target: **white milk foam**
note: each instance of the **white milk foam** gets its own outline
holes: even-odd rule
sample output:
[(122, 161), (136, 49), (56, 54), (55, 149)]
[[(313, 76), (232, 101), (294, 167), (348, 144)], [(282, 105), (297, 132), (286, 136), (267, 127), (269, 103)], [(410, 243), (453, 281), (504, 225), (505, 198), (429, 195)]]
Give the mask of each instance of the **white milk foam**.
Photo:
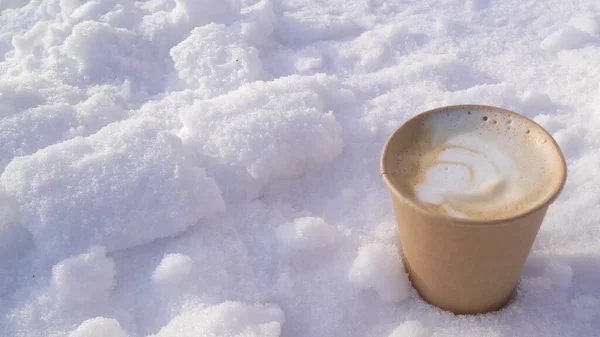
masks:
[(548, 141), (548, 135), (536, 129), (525, 119), (498, 112), (482, 110), (474, 110), (434, 114), (422, 123), (425, 133), (423, 139), (419, 139), (406, 156), (409, 161), (418, 161), (417, 170), (399, 169), (408, 174), (409, 184), (417, 202), (427, 207), (451, 216), (467, 218), (496, 218), (514, 215), (533, 206), (549, 195), (560, 182), (557, 173), (558, 158), (556, 152)]

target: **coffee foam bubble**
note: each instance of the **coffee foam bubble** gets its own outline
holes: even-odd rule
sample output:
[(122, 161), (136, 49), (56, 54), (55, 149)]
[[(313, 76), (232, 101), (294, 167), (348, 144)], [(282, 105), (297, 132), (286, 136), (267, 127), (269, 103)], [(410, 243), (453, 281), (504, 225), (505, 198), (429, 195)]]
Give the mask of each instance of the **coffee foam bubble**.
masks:
[(560, 156), (552, 145), (546, 133), (527, 119), (492, 109), (476, 108), (471, 110), (449, 111), (430, 114), (412, 127), (414, 136), (410, 145), (397, 154), (396, 167), (392, 174), (395, 181), (405, 185), (409, 195), (419, 204), (437, 212), (455, 217), (488, 219), (510, 217), (530, 208), (551, 194), (560, 182), (559, 168)]

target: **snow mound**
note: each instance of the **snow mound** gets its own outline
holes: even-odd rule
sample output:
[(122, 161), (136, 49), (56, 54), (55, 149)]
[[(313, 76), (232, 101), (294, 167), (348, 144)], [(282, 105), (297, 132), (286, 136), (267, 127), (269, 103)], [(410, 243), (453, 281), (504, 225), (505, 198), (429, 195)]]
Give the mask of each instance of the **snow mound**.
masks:
[(205, 308), (193, 307), (184, 308), (182, 312), (172, 320), (156, 334), (147, 337), (195, 337), (199, 336), (208, 337), (234, 336), (243, 337), (278, 337), (281, 333), (281, 328), (284, 321), (284, 313), (277, 306), (269, 304), (265, 305), (251, 305), (238, 302), (225, 302), (218, 305)]
[(435, 331), (432, 337), (505, 337), (502, 333), (496, 329), (491, 328), (471, 327), (465, 327), (457, 328), (451, 327), (453, 328), (443, 328)]
[(66, 19), (70, 24), (76, 24), (83, 21), (97, 21), (106, 23), (115, 28), (133, 28), (137, 26), (143, 13), (130, 2), (124, 2), (116, 0), (91, 1), (69, 0), (61, 2), (61, 12)]
[(421, 322), (412, 320), (401, 323), (396, 329), (395, 328), (392, 332), (388, 337), (432, 337), (432, 330), (425, 326)]
[(279, 18), (279, 33), (286, 43), (297, 45), (305, 45), (325, 40), (344, 40), (358, 35), (372, 25), (375, 20), (374, 15), (369, 11), (370, 7), (368, 3), (360, 2), (351, 4), (349, 7), (346, 2), (340, 1), (335, 1), (331, 4), (327, 4), (323, 2), (311, 2), (309, 7), (305, 3), (292, 1), (278, 4), (281, 9), (286, 9)]
[(28, 155), (53, 144), (78, 136), (86, 136), (94, 133), (110, 123), (121, 120), (127, 117), (123, 94), (121, 88), (110, 88), (99, 86), (91, 88), (84, 95), (85, 91), (61, 84), (54, 87), (55, 83), (32, 75), (26, 75), (0, 83), (0, 171), (15, 157)]
[(122, 329), (118, 321), (114, 319), (102, 317), (96, 317), (85, 321), (69, 334), (68, 337), (127, 337), (127, 335)]
[(33, 235), (36, 245), (48, 255), (62, 257), (85, 250), (88, 246), (96, 244), (105, 246), (110, 252), (150, 242), (156, 239), (174, 235), (195, 224), (201, 218), (224, 211), (224, 205), (219, 189), (214, 180), (206, 176), (205, 172), (190, 162), (179, 138), (161, 130), (161, 122), (151, 118), (137, 118), (111, 124), (92, 136), (84, 138), (80, 137), (48, 147), (32, 155), (18, 158), (10, 163), (0, 178), (8, 193), (15, 197), (20, 206), (21, 222)]
[(116, 103), (114, 98), (104, 92), (98, 92), (93, 94), (84, 101), (76, 105), (77, 115), (79, 126), (72, 132), (78, 135), (87, 136), (98, 131), (103, 127), (113, 122), (124, 119), (127, 115), (126, 111)]
[(562, 123), (558, 120), (549, 115), (545, 114), (538, 114), (533, 120), (537, 123), (539, 124), (549, 132), (553, 134), (554, 133), (564, 128), (564, 124)]
[(173, 59), (175, 68), (178, 72), (180, 78), (186, 83), (200, 89), (204, 97), (209, 98), (219, 94), (223, 94), (238, 87), (242, 84), (252, 82), (263, 77), (263, 72), (258, 50), (244, 42), (242, 36), (232, 31), (225, 25), (215, 23), (195, 28), (186, 39), (171, 49), (170, 53)]
[(188, 256), (180, 254), (166, 254), (153, 273), (152, 278), (153, 282), (163, 285), (170, 284), (177, 284), (186, 280), (192, 268), (193, 260)]
[(228, 164), (244, 167), (253, 178), (265, 184), (278, 180), (298, 178), (311, 169), (332, 161), (341, 152), (344, 145), (342, 138), (342, 126), (336, 121), (333, 112), (325, 110), (323, 96), (319, 93), (323, 87), (334, 89), (332, 81), (324, 76), (307, 77), (292, 76), (269, 82), (257, 82), (249, 84), (227, 94), (208, 100), (198, 101), (189, 108), (182, 111), (181, 116), (184, 127), (180, 134), (184, 141), (201, 150), (204, 154), (212, 156)]
[(260, 0), (253, 5), (242, 9), (242, 14), (244, 15), (244, 19), (234, 25), (235, 29), (243, 36), (246, 41), (255, 46), (260, 47), (269, 44), (271, 35), (274, 31), (277, 20), (276, 15), (274, 11), (273, 0)]
[(352, 69), (356, 74), (365, 73), (376, 72), (395, 65), (400, 56), (408, 53), (421, 45), (427, 40), (426, 35), (420, 32), (416, 32), (407, 25), (387, 24), (375, 25), (372, 30), (368, 30), (360, 34), (357, 38), (350, 41), (340, 51), (335, 60), (335, 66), (339, 67), (339, 71), (348, 71), (344, 68)]
[(31, 0), (4, 0), (0, 1), (0, 12), (4, 10), (10, 9), (14, 9), (22, 7), (27, 5), (30, 1)]
[[(76, 71), (76, 78), (70, 77), (74, 80), (95, 83), (112, 83), (119, 81), (129, 80), (138, 88), (150, 92), (155, 92), (163, 88), (164, 82), (164, 77), (160, 75), (165, 71), (165, 61), (154, 57), (154, 51), (152, 45), (146, 42), (132, 31), (122, 28), (115, 28), (106, 23), (94, 21), (83, 21), (74, 26), (72, 32), (61, 47), (61, 53), (75, 61)], [(151, 73), (155, 76), (146, 76)]]
[(82, 5), (84, 4), (84, 1), (80, 0), (60, 0), (60, 3), (59, 1), (61, 11), (64, 16), (67, 17), (69, 16)]
[(105, 303), (108, 299), (115, 286), (115, 264), (112, 259), (106, 257), (106, 249), (103, 247), (92, 247), (89, 252), (62, 260), (52, 268), (52, 289), (58, 297), (58, 301), (61, 306), (71, 308), (83, 308), (100, 304)]
[(77, 114), (74, 108), (66, 104), (58, 104), (56, 105), (45, 105), (37, 107), (0, 119), (0, 170), (2, 170), (10, 161), (14, 156), (23, 156), (31, 154), (45, 147), (70, 138), (70, 131), (78, 125)]
[(324, 64), (323, 57), (316, 55), (300, 55), (294, 65), (296, 70), (301, 74), (310, 74), (311, 72), (315, 72), (321, 69)]
[(600, 35), (600, 14), (586, 13), (576, 15), (571, 18), (568, 23), (570, 26), (593, 35)]
[(232, 20), (240, 11), (240, 7), (239, 0), (223, 0), (216, 2), (212, 0), (175, 0), (175, 7), (172, 12), (173, 18), (182, 19), (195, 26), (200, 26), (211, 22), (225, 20)]
[(19, 81), (11, 80), (0, 83), (0, 118), (12, 115), (18, 112), (37, 107), (45, 102), (45, 97), (40, 92), (39, 87), (36, 87), (35, 83), (26, 79), (20, 79)]
[(495, 80), (488, 75), (477, 71), (470, 66), (454, 58), (444, 58), (434, 57), (426, 61), (422, 66), (422, 73), (427, 74), (435, 74), (434, 76), (451, 92), (462, 90), (481, 85), (495, 83)]
[(563, 153), (567, 153), (571, 157), (576, 157), (580, 155), (584, 150), (586, 145), (585, 142), (585, 138), (588, 132), (586, 128), (571, 127), (566, 129), (563, 129), (553, 134), (554, 138), (559, 145)]
[(292, 250), (299, 251), (313, 251), (323, 247), (334, 245), (341, 234), (338, 229), (331, 226), (322, 218), (314, 217), (304, 217), (295, 219), (293, 223), (284, 224), (278, 227), (276, 231), (277, 237), (284, 246)]
[(30, 27), (30, 29), (15, 36), (11, 40), (12, 45), (15, 49), (17, 55), (22, 56), (26, 55), (42, 44), (44, 36), (48, 30), (49, 22), (47, 21), (39, 21)]
[(543, 291), (551, 289), (559, 289), (564, 290), (568, 289), (571, 285), (573, 277), (573, 269), (567, 264), (556, 260), (552, 260), (545, 265), (543, 276), (536, 276), (522, 279), (523, 285), (529, 289), (537, 291)]
[(194, 28), (199, 27), (213, 23), (221, 23), (229, 25), (239, 19), (240, 13), (240, 5), (238, 0), (225, 0), (216, 2), (212, 0), (176, 0), (174, 1), (165, 1), (161, 3), (156, 1), (148, 2), (140, 6), (148, 9), (148, 14), (141, 18), (139, 28), (145, 38), (153, 42), (162, 51), (168, 50), (186, 38)]
[(598, 43), (599, 39), (580, 29), (568, 26), (560, 29), (547, 36), (540, 44), (541, 48), (551, 52), (557, 52), (563, 50), (568, 50), (581, 48), (589, 45)]
[(349, 272), (349, 279), (352, 284), (361, 289), (370, 289), (376, 291), (382, 300), (386, 302), (400, 302), (408, 298), (410, 294), (410, 283), (406, 274), (396, 246), (392, 245), (374, 244), (363, 245), (359, 250), (358, 255), (354, 261)]

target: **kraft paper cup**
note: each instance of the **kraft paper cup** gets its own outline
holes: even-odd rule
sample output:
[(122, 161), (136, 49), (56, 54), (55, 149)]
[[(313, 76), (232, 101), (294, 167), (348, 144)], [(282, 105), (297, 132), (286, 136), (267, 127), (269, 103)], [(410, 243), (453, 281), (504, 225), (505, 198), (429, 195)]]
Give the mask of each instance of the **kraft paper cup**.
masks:
[[(381, 158), (381, 175), (391, 194), (400, 237), (404, 261), (412, 284), (422, 298), (434, 306), (459, 314), (469, 314), (484, 313), (499, 310), (507, 304), (515, 289), (523, 267), (548, 208), (560, 194), (566, 181), (567, 171), (565, 160), (558, 145), (549, 133), (536, 123), (519, 114), (495, 107), (479, 105), (457, 105), (443, 107), (421, 113), (406, 122), (391, 135), (384, 147)], [(507, 114), (512, 118), (528, 122), (531, 133), (547, 139), (547, 146), (551, 146), (556, 167), (555, 186), (551, 194), (515, 216), (500, 219), (484, 220), (457, 218), (436, 213), (421, 206), (411, 198), (406, 189), (401, 188), (403, 175), (396, 170), (396, 160), (421, 130), (422, 121), (431, 114), (444, 113), (466, 113), (470, 110), (485, 109), (494, 113)]]

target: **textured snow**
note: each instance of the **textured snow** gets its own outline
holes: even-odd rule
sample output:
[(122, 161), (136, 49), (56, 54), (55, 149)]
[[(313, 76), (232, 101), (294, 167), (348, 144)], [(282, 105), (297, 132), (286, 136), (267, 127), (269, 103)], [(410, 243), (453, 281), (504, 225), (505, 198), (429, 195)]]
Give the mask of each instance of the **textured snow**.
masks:
[(331, 85), (329, 79), (320, 77), (302, 79), (294, 77), (276, 80), (271, 82), (256, 82), (224, 95), (208, 100), (198, 101), (180, 114), (184, 127), (181, 134), (184, 141), (198, 148), (206, 155), (218, 158), (231, 165), (241, 166), (255, 179), (266, 184), (277, 180), (298, 178), (312, 168), (328, 163), (341, 152), (344, 144), (342, 138), (342, 129), (332, 112), (325, 109), (322, 95), (313, 88), (321, 85), (324, 92)]
[(176, 284), (185, 281), (189, 274), (192, 268), (193, 260), (188, 256), (180, 254), (166, 254), (163, 258), (152, 275), (152, 280), (158, 284)]
[(110, 251), (127, 248), (176, 234), (195, 224), (200, 218), (213, 215), (224, 210), (219, 188), (212, 179), (192, 163), (179, 137), (161, 130), (160, 121), (144, 117), (111, 124), (89, 137), (78, 137), (43, 149), (31, 155), (16, 158), (9, 164), (0, 178), (7, 192), (17, 200), (20, 206), (21, 222), (32, 234), (38, 248), (46, 255), (64, 255), (83, 251), (90, 245), (103, 245)]
[(180, 78), (188, 85), (194, 87), (199, 87), (206, 92), (207, 97), (223, 94), (237, 88), (242, 84), (252, 82), (262, 78), (262, 67), (258, 50), (245, 42), (240, 34), (230, 30), (227, 26), (213, 23), (202, 27), (196, 27), (186, 39), (171, 49), (171, 55), (173, 59), (175, 68), (178, 72)]
[(540, 44), (542, 48), (551, 51), (557, 51), (581, 48), (591, 44), (595, 44), (599, 41), (598, 37), (595, 37), (588, 33), (580, 29), (572, 27), (566, 27), (558, 30), (546, 37)]
[(569, 25), (573, 27), (594, 35), (600, 35), (600, 15), (592, 13), (583, 13), (578, 15), (573, 16), (569, 21)]
[(209, 337), (228, 336), (251, 337), (279, 337), (284, 319), (284, 313), (275, 305), (250, 305), (237, 302), (224, 302), (224, 303), (205, 308), (189, 306), (183, 309), (181, 314), (176, 317), (157, 333), (147, 337), (169, 337), (174, 336), (187, 337), (204, 336)]
[(391, 334), (387, 337), (403, 337), (407, 336), (416, 337), (432, 337), (432, 331), (426, 327), (421, 323), (417, 321), (406, 321), (401, 324), (393, 330)]
[(67, 336), (69, 337), (128, 337), (121, 328), (119, 323), (115, 319), (111, 319), (102, 317), (98, 317), (96, 318), (92, 318), (85, 321), (78, 327)]
[(321, 218), (307, 217), (295, 219), (293, 223), (280, 225), (277, 229), (277, 236), (284, 246), (295, 251), (305, 251), (309, 252), (324, 247), (335, 245), (341, 235), (338, 229), (331, 226)]
[(85, 307), (106, 301), (115, 287), (115, 264), (113, 260), (106, 257), (106, 249), (102, 247), (92, 247), (88, 253), (83, 254), (65, 259), (61, 261), (52, 268), (52, 283), (53, 291), (58, 297), (58, 301), (61, 305), (68, 306)]
[[(352, 0), (126, 0), (0, 0), (0, 335), (10, 337), (284, 336), (447, 337), (459, 336), (522, 337), (600, 336), (600, 189), (600, 95), (600, 4), (597, 0), (563, 1), (505, 0), (406, 1)], [(495, 313), (476, 316), (456, 316), (426, 304), (411, 287), (406, 274), (390, 196), (379, 175), (379, 156), (386, 139), (403, 121), (428, 108), (460, 103), (480, 103), (507, 107), (534, 119), (551, 133), (564, 151), (570, 173), (563, 193), (548, 212), (522, 274), (516, 294), (507, 307)]]
[(374, 244), (376, 245), (367, 245), (360, 248), (357, 256), (349, 272), (349, 281), (359, 288), (367, 290), (371, 289), (376, 291), (383, 301), (388, 302), (400, 302), (408, 298), (410, 294), (409, 282), (399, 257), (396, 246), (390, 245)]

